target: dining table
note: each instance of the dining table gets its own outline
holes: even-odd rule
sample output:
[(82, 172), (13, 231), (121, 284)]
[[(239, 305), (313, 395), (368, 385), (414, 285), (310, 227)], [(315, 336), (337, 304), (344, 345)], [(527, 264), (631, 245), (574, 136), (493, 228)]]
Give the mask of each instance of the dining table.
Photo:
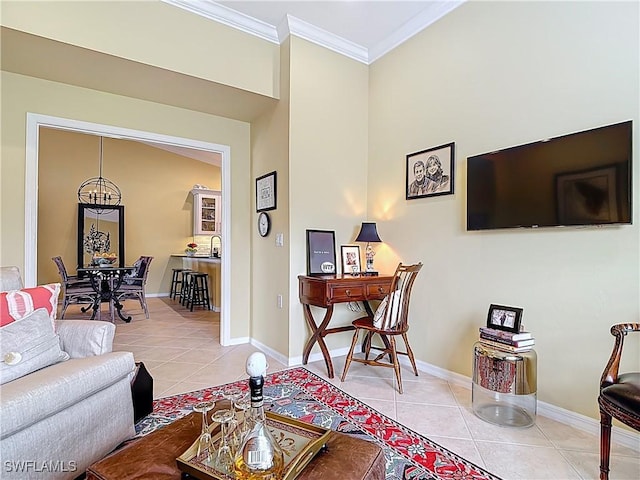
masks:
[(91, 265), (76, 269), (80, 278), (85, 276), (89, 278), (91, 286), (96, 294), (92, 304), (81, 309), (84, 313), (91, 309), (93, 310), (91, 319), (100, 318), (101, 303), (108, 302), (110, 307), (111, 322), (115, 320), (114, 312), (117, 313), (118, 317), (128, 324), (131, 320), (131, 316), (124, 316), (122, 312), (123, 306), (118, 297), (118, 291), (124, 280), (126, 275), (132, 273), (136, 268), (132, 266), (115, 267), (108, 265)]

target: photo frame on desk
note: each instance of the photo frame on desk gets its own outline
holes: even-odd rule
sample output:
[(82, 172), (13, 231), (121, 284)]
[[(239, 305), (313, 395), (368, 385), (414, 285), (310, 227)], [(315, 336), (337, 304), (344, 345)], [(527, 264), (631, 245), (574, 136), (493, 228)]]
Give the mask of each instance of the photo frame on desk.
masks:
[(307, 260), (307, 275), (324, 275), (337, 273), (336, 264), (335, 237), (335, 231), (319, 230), (308, 230), (306, 232)]
[(523, 309), (522, 308), (491, 304), (489, 309), (486, 327), (509, 332), (516, 333), (520, 331)]
[(357, 245), (341, 245), (342, 274), (349, 274), (353, 275), (360, 274), (361, 270), (361, 264), (360, 247)]
[(256, 178), (256, 212), (275, 210), (277, 205), (277, 172), (274, 171)]

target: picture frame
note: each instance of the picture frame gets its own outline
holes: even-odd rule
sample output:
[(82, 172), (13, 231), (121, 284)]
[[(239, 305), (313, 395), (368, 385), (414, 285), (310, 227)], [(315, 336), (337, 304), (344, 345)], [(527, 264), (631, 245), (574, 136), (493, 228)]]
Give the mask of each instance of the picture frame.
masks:
[(406, 180), (405, 184), (406, 200), (412, 200), (427, 197), (450, 195), (454, 193), (454, 168), (455, 142), (445, 144), (406, 155)]
[(556, 192), (558, 221), (564, 224), (572, 225), (591, 224), (600, 222), (604, 224), (617, 222), (619, 218), (617, 176), (617, 170), (615, 165), (606, 166), (579, 171), (556, 174)]
[(277, 172), (274, 171), (256, 178), (256, 212), (260, 212), (273, 210), (277, 208)]
[(360, 246), (356, 245), (341, 245), (342, 274), (349, 274), (353, 275), (360, 274), (361, 270), (361, 263)]
[(520, 331), (523, 309), (518, 307), (514, 307), (494, 304), (490, 304), (487, 320), (487, 327), (508, 332), (517, 333)]
[(321, 230), (315, 230), (307, 229), (306, 234), (307, 258), (307, 275), (328, 275), (337, 273), (335, 243), (335, 231)]

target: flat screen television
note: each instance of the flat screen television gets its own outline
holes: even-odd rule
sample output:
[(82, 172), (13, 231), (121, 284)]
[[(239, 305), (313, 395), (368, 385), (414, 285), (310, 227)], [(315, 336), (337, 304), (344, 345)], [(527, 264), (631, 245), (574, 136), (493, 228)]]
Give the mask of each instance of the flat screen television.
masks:
[(632, 181), (632, 120), (473, 156), (467, 158), (467, 230), (484, 230), (525, 227), (581, 226), (631, 223)]

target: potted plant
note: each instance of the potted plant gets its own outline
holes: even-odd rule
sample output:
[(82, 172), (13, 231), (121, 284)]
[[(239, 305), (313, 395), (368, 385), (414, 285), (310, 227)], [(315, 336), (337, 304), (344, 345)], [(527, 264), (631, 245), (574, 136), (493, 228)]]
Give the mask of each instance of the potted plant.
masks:
[(187, 256), (194, 256), (197, 252), (197, 244), (192, 242), (187, 244), (187, 248), (185, 248), (185, 252)]

